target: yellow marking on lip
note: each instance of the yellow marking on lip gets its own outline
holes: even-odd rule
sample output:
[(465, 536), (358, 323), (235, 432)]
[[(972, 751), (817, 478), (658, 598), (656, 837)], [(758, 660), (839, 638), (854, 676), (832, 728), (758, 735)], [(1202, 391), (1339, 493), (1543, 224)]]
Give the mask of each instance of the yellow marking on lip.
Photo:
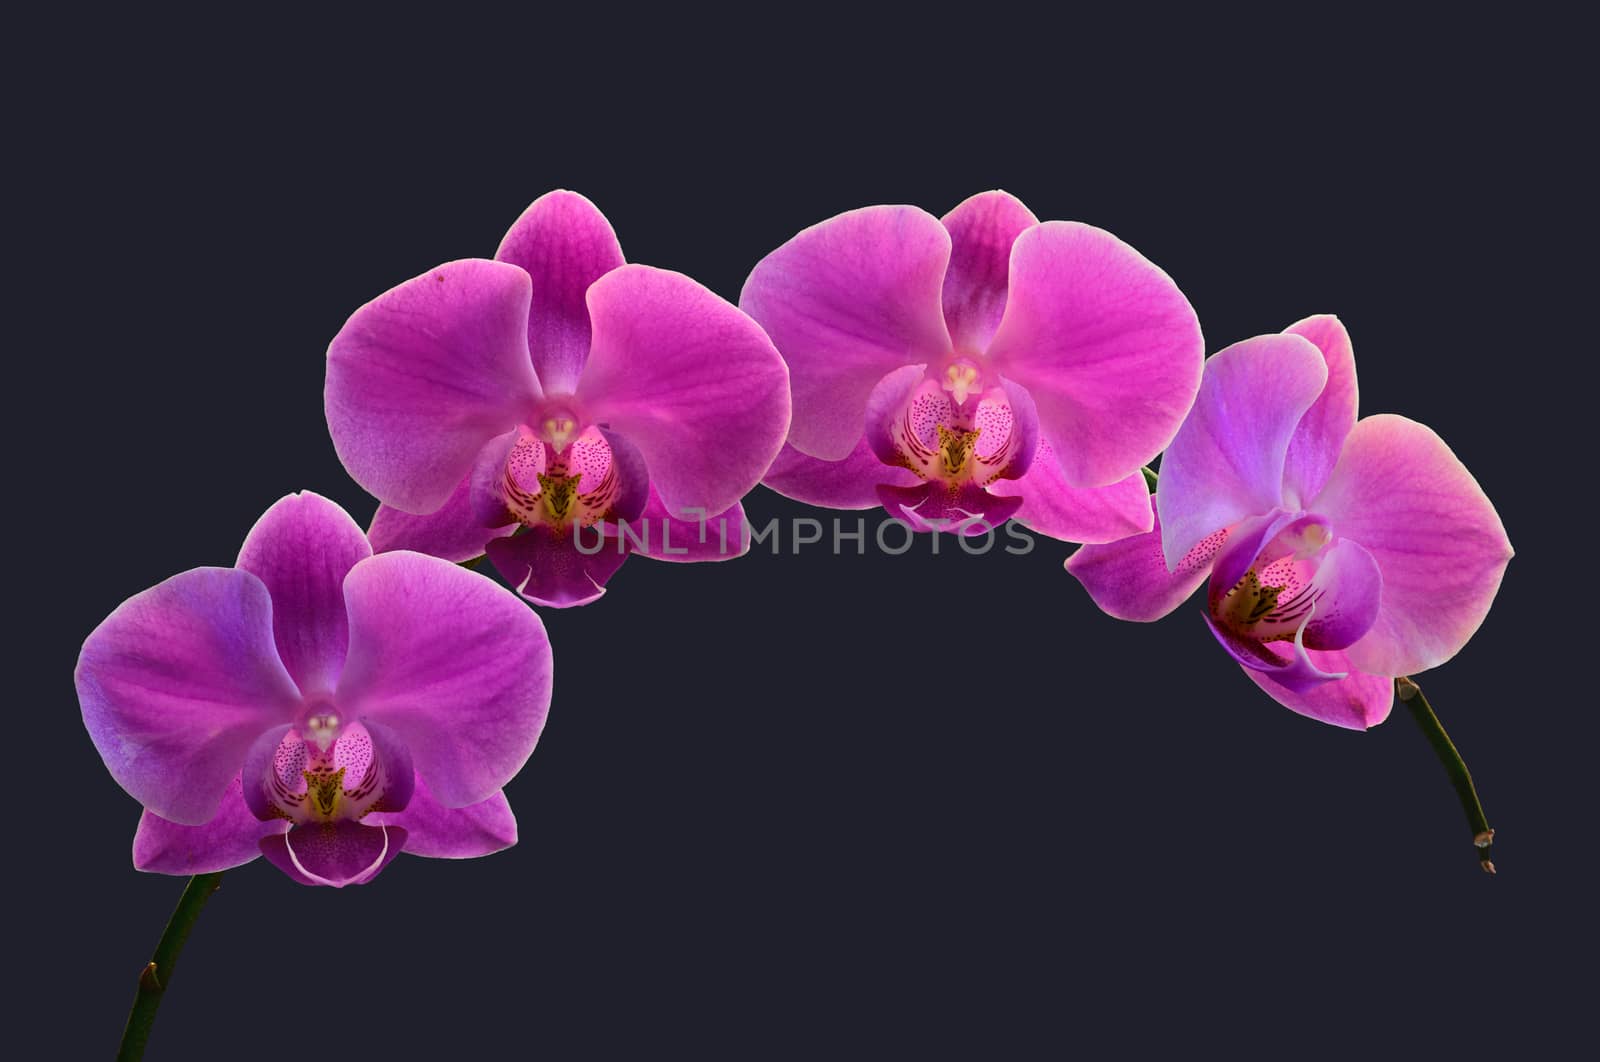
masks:
[(343, 793), (343, 780), (346, 769), (342, 767), (334, 771), (324, 770), (314, 771), (301, 771), (308, 787), (307, 795), (312, 801), (314, 812), (326, 820), (332, 820), (337, 812), (340, 799)]
[(966, 431), (952, 430), (941, 424), (936, 426), (939, 442), (939, 449), (946, 476), (958, 476), (963, 472), (972, 455), (973, 447), (980, 435), (980, 431)]

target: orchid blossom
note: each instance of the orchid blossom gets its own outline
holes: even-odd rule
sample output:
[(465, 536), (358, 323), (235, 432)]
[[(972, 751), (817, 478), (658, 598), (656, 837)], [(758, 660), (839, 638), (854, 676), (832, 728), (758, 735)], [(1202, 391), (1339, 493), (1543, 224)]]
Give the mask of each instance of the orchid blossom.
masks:
[(516, 843), (516, 824), (501, 789), (529, 758), (542, 728), (550, 699), (552, 667), (547, 639), (538, 616), (493, 581), (439, 559), (407, 551), (375, 556), (358, 525), (337, 505), (310, 492), (280, 499), (251, 529), (234, 568), (195, 568), (128, 599), (89, 635), (79, 657), (75, 678), (85, 724), (112, 777), (145, 808), (134, 841), (134, 863), (140, 870), (187, 875), (223, 870), (263, 855), (299, 883), (336, 886), (369, 882), (402, 851), (424, 856), (467, 857), (488, 854)]
[(1164, 455), (1154, 505), (1158, 520), (1153, 531), (1108, 545), (1083, 547), (1065, 565), (1106, 613), (1143, 622), (1165, 616), (1207, 581), (1206, 620), (1218, 641), (1268, 695), (1300, 714), (1348, 728), (1367, 728), (1384, 720), (1392, 704), (1393, 679), (1437, 666), (1456, 654), (1483, 622), (1513, 551), (1500, 520), (1478, 483), (1435, 432), (1409, 419), (1385, 413), (1357, 420), (1357, 383), (1351, 342), (1338, 318), (1318, 315), (1279, 333), (1232, 345), (1209, 359), (1193, 411)]
[(556, 190), (536, 200), (509, 230), (495, 258), (452, 261), (398, 286), (356, 311), (329, 346), (325, 406), (334, 446), (350, 475), (382, 503), (369, 530), (375, 550), (413, 549), (458, 562), (485, 554), (513, 586), (534, 603), (560, 607), (593, 602), (630, 551), (665, 560), (700, 561), (737, 556), (749, 547), (740, 498), (757, 484), (781, 445), (790, 422), (787, 370), (765, 333), (739, 310), (680, 273), (625, 263), (612, 228), (591, 202), (575, 193)]
[(912, 206), (877, 206), (851, 211), (806, 229), (762, 260), (747, 279), (739, 304), (767, 330), (790, 367), (795, 412), (787, 444), (763, 482), (797, 501), (838, 508), (882, 507), (915, 528), (980, 535), (1014, 517), (1043, 534), (1071, 541), (1105, 542), (1150, 529), (1152, 519), (1141, 469), (1173, 436), (1192, 402), (1201, 372), (1203, 343), (1194, 311), (1170, 278), (1129, 246), (1103, 230), (1072, 222), (1041, 222), (1011, 194), (995, 191), (973, 196), (940, 219)]

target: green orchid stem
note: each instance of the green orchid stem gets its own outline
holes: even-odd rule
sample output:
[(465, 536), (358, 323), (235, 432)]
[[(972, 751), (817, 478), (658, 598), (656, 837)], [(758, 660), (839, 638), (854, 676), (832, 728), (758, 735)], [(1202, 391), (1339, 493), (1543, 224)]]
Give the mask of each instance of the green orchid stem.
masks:
[(1491, 875), (1496, 872), (1491, 858), (1494, 831), (1489, 825), (1469, 770), (1419, 686), (1409, 678), (1404, 676), (1394, 679), (1396, 696), (1409, 710), (1446, 770), (1467, 817), (1482, 868)]
[(198, 874), (189, 880), (159, 941), (152, 958), (139, 975), (137, 993), (123, 1034), (117, 1062), (136, 1062), (142, 1058), (156, 1015), (178, 959), (194, 924), (209, 898), (219, 888), (222, 873)]

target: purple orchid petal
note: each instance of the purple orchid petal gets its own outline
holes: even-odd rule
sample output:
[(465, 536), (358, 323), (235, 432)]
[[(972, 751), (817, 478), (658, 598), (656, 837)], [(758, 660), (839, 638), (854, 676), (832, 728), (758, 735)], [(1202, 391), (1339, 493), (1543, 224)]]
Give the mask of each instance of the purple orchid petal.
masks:
[[(626, 560), (630, 550), (616, 529), (605, 530), (598, 527), (579, 531), (569, 529), (559, 534), (549, 527), (537, 526), (516, 535), (489, 543), (487, 555), (498, 571), (516, 591), (533, 604), (556, 608), (576, 607), (597, 601), (605, 592), (605, 585)], [(635, 532), (648, 534), (637, 521), (629, 521)], [(581, 537), (585, 552), (579, 549), (576, 538)]]
[(1324, 673), (1347, 673), (1345, 678), (1319, 683), (1305, 691), (1296, 691), (1274, 681), (1266, 672), (1245, 668), (1245, 674), (1277, 702), (1297, 713), (1322, 722), (1350, 729), (1364, 730), (1383, 722), (1388, 716), (1393, 700), (1393, 683), (1390, 678), (1361, 672), (1353, 668), (1345, 652), (1312, 649), (1307, 652), (1313, 667)]
[[(1318, 595), (1315, 613), (1305, 627), (1304, 641), (1309, 650), (1342, 650), (1354, 644), (1372, 627), (1378, 613), (1382, 592), (1381, 572), (1373, 555), (1354, 540), (1344, 539), (1333, 544), (1322, 557), (1311, 583), (1311, 591)], [(1274, 574), (1270, 568), (1263, 572), (1263, 582), (1275, 583)]]
[(1148, 532), (1153, 524), (1153, 512), (1148, 489), (1142, 471), (1106, 487), (1076, 488), (1067, 483), (1056, 460), (1054, 448), (1048, 440), (1041, 440), (1030, 468), (1019, 480), (998, 480), (987, 487), (991, 495), (1022, 498), (1022, 504), (1014, 518), (1040, 534), (1068, 542), (1109, 543)]
[(352, 478), (385, 503), (412, 513), (427, 514), (441, 507), (468, 472), (483, 443), (519, 421), (525, 409), (542, 394), (526, 349), (531, 283), (523, 269), (505, 263), (473, 259), (447, 263), (402, 284), (357, 310), (330, 344), (324, 405), (335, 450)]
[(325, 696), (333, 689), (344, 661), (348, 635), (342, 583), (354, 564), (372, 555), (372, 548), (357, 524), (335, 503), (310, 491), (281, 498), (261, 516), (247, 536), (235, 566), (256, 575), (266, 585), (272, 599), (274, 638), (281, 660), (305, 697)]
[(371, 881), (402, 851), (408, 840), (406, 829), (394, 826), (369, 826), (347, 820), (334, 823), (313, 823), (295, 827), (286, 833), (263, 838), (259, 844), (262, 855), (300, 884), (337, 887), (364, 884)]
[(315, 810), (305, 802), (309, 780), (305, 772), (319, 768), (318, 755), (331, 758), (331, 768), (345, 770), (341, 791), (330, 814), (357, 820), (372, 810), (403, 811), (413, 795), (415, 768), (410, 749), (395, 731), (372, 718), (350, 720), (340, 723), (325, 754), (301, 728), (280, 725), (264, 733), (248, 750), (241, 773), (243, 804), (259, 820), (266, 821), (286, 817), (301, 823)]
[(85, 639), (74, 676), (85, 726), (113, 778), (143, 806), (173, 823), (199, 826), (210, 821), (257, 735), (296, 714), (300, 695), (274, 644), (271, 597), (265, 584), (256, 575), (235, 569), (197, 568), (173, 577), (125, 601)]
[[(545, 449), (541, 441), (517, 428), (492, 439), (481, 448), (466, 480), (467, 502), (471, 521), (483, 530), (515, 528), (516, 518), (508, 509), (500, 490), (507, 472), (507, 466), (515, 450), (519, 459), (533, 462), (527, 473), (531, 480), (544, 470)], [(504, 534), (489, 537), (499, 538)]]
[(542, 196), (525, 210), (504, 237), (494, 258), (521, 267), (532, 277), (532, 302), (527, 322), (528, 348), (538, 379), (547, 393), (571, 393), (575, 390), (590, 348), (590, 319), (584, 295), (592, 282), (625, 262), (612, 226), (594, 204), (578, 193), (558, 189)]
[(202, 825), (184, 825), (170, 822), (148, 810), (142, 812), (133, 844), (133, 863), (138, 870), (173, 875), (190, 875), (220, 871), (248, 863), (261, 855), (258, 843), (261, 838), (286, 831), (290, 823), (280, 818), (265, 823), (253, 815), (242, 798), (240, 781), (237, 775), (226, 792), (215, 816)]
[(297, 764), (287, 757), (288, 747), (298, 745), (300, 741), (293, 724), (283, 724), (265, 731), (255, 740), (245, 754), (240, 777), (243, 781), (241, 798), (252, 815), (259, 821), (269, 821), (281, 818), (282, 812), (275, 802), (271, 781), (275, 777), (298, 793), (304, 791)]
[(589, 288), (587, 297), (593, 329), (592, 348), (577, 393), (594, 421), (624, 435), (642, 454), (655, 489), (672, 506), (722, 512), (755, 486), (781, 447), (790, 422), (787, 371), (772, 343), (751, 318), (682, 274), (628, 264), (605, 275)]
[(1204, 617), (1214, 636), (1235, 661), (1248, 670), (1261, 672), (1283, 687), (1298, 693), (1312, 692), (1319, 685), (1346, 677), (1346, 672), (1329, 672), (1322, 670), (1311, 657), (1303, 642), (1304, 624), (1290, 641), (1278, 641), (1267, 644), (1240, 636), (1216, 620), (1207, 612)]
[(1225, 528), (1199, 542), (1182, 558), (1174, 571), (1169, 571), (1162, 553), (1162, 532), (1152, 498), (1146, 504), (1152, 511), (1152, 528), (1148, 532), (1101, 545), (1085, 545), (1068, 558), (1064, 568), (1082, 583), (1097, 605), (1113, 618), (1148, 623), (1168, 615), (1204, 582), (1231, 532)]
[(607, 518), (613, 521), (635, 521), (645, 509), (651, 498), (657, 495), (646, 459), (637, 447), (624, 434), (608, 429), (599, 429), (608, 446), (612, 472), (618, 484), (618, 494), (613, 498)]
[(784, 496), (807, 504), (838, 509), (866, 509), (881, 506), (876, 490), (879, 485), (911, 487), (920, 481), (909, 469), (885, 465), (873, 451), (864, 434), (849, 455), (840, 461), (825, 461), (808, 456), (786, 444), (763, 479), (764, 485)]
[[(1036, 405), (1028, 391), (1013, 381), (1002, 378), (1000, 384), (1010, 416), (1008, 435), (1012, 457), (995, 474), (1000, 481), (1020, 479), (1028, 473), (1036, 459), (1041, 439), (1041, 427)], [(980, 403), (980, 427), (983, 407)], [(1136, 472), (1135, 476), (1142, 481), (1142, 475)], [(1059, 464), (1054, 472), (1060, 473)]]
[(941, 294), (951, 251), (951, 235), (933, 215), (912, 206), (875, 206), (847, 212), (804, 230), (758, 262), (741, 291), (740, 306), (764, 328), (789, 365), (794, 414), (788, 441), (805, 455), (836, 461), (847, 457), (862, 434), (867, 397), (882, 377), (901, 366), (944, 358), (952, 348), (941, 305)]
[(462, 480), (442, 507), (431, 514), (418, 516), (384, 505), (379, 506), (367, 534), (374, 553), (407, 550), (428, 554), (455, 563), (464, 562), (483, 555), (488, 542), (513, 532), (515, 524), (492, 528), (483, 526), (472, 508), (470, 477)]
[(1193, 309), (1169, 277), (1129, 246), (1105, 231), (1077, 223), (1047, 222), (1021, 232), (1013, 245), (1006, 312), (987, 354), (996, 371), (1026, 388), (1037, 405), (1042, 429), (1057, 446), (1057, 457), (1067, 481), (1078, 486), (1101, 486), (1120, 481), (1153, 458), (1173, 437), (1194, 399), (1203, 361), (1203, 341)]
[[(884, 375), (869, 392), (865, 409), (865, 426), (863, 438), (869, 450), (885, 469), (904, 467), (895, 435), (901, 415), (912, 395), (926, 381), (926, 366), (919, 364), (902, 367)], [(939, 392), (937, 400), (951, 410), (948, 398)], [(880, 484), (897, 485), (886, 478), (876, 481), (873, 490)], [(930, 438), (933, 429), (929, 425), (926, 429)], [(912, 473), (914, 480), (921, 481)]]
[(517, 824), (503, 791), (495, 793), (480, 803), (460, 808), (446, 808), (435, 799), (419, 776), (410, 804), (402, 812), (374, 812), (361, 821), (370, 826), (402, 827), (407, 833), (404, 849), (407, 854), (432, 858), (476, 858), (506, 849), (518, 843)]
[(653, 559), (676, 562), (697, 562), (727, 560), (744, 555), (750, 547), (750, 531), (742, 504), (738, 503), (719, 514), (705, 515), (694, 513), (675, 515), (652, 490), (648, 501), (637, 522), (649, 530), (642, 546), (633, 547), (633, 552)]
[(1283, 468), (1290, 440), (1305, 411), (1314, 403), (1326, 383), (1327, 369), (1322, 355), (1310, 341), (1294, 335), (1266, 335), (1235, 344), (1209, 358), (1192, 411), (1163, 456), (1157, 506), (1164, 531), (1164, 552), (1169, 567), (1215, 531), (1282, 507)]
[(1320, 315), (1307, 318), (1289, 327), (1284, 332), (1302, 336), (1316, 345), (1326, 362), (1327, 380), (1317, 399), (1301, 418), (1289, 442), (1284, 469), (1284, 489), (1288, 507), (1295, 508), (1316, 496), (1322, 489), (1336, 463), (1345, 439), (1356, 423), (1358, 404), (1358, 388), (1352, 347), (1348, 333), (1336, 316)]
[(1513, 551), (1496, 510), (1472, 475), (1436, 434), (1423, 425), (1393, 414), (1361, 419), (1349, 435), (1338, 463), (1315, 504), (1341, 537), (1352, 539), (1371, 553), (1382, 576), (1382, 596), (1372, 629), (1349, 649), (1349, 659), (1360, 671), (1390, 677), (1410, 674), (1442, 664), (1462, 648), (1486, 617)]
[(977, 355), (986, 350), (1001, 321), (1006, 305), (1012, 245), (1019, 234), (1039, 221), (1021, 201), (1004, 191), (995, 190), (973, 195), (941, 219), (951, 238), (950, 260), (943, 284), (942, 301), (944, 315), (955, 350)]
[(879, 486), (878, 493), (881, 503), (891, 516), (905, 522), (915, 531), (942, 531), (969, 537), (979, 536), (1002, 527), (1021, 505), (1021, 499), (999, 497), (969, 483), (953, 494), (938, 483), (926, 483), (915, 487)]
[(335, 697), (345, 715), (390, 726), (407, 747), (433, 795), (448, 807), (459, 807), (485, 800), (515, 775), (535, 747), (550, 701), (553, 662), (543, 624), (522, 602), (488, 579), (450, 563), (414, 552), (380, 554), (355, 566), (343, 586), (350, 618), (350, 649)]

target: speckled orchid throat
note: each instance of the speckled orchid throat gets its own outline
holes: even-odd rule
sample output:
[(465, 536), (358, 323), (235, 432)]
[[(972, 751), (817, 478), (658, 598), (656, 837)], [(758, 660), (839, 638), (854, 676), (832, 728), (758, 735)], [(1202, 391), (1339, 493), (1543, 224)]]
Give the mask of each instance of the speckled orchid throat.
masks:
[(943, 373), (932, 372), (913, 392), (889, 430), (893, 461), (923, 479), (941, 482), (954, 495), (969, 483), (983, 488), (1001, 477), (1021, 449), (1009, 400), (998, 386), (980, 389), (981, 371), (972, 360), (961, 358), (947, 366)]
[(1337, 538), (1335, 526), (1323, 515), (1277, 512), (1230, 529), (1209, 579), (1207, 620), (1223, 645), (1247, 668), (1274, 673), (1275, 680), (1291, 689), (1309, 689), (1342, 676), (1316, 667), (1305, 650), (1341, 650), (1356, 642), (1371, 628), (1376, 617), (1381, 578), (1369, 554), (1358, 544)]
[(909, 367), (889, 375), (876, 388), (869, 403), (868, 441), (883, 464), (908, 470), (926, 486), (901, 488), (883, 484), (879, 492), (892, 513), (897, 509), (920, 528), (980, 534), (1005, 522), (1021, 504), (1021, 498), (990, 497), (986, 489), (1001, 479), (1018, 479), (1030, 465), (1038, 443), (1030, 408), (1027, 423), (1019, 425), (1011, 394), (977, 358), (956, 356), (941, 364)]
[(615, 521), (634, 518), (643, 506), (649, 481), (642, 475), (630, 476), (625, 460), (619, 462), (605, 432), (596, 425), (584, 425), (569, 406), (559, 406), (535, 418), (538, 428), (522, 425), (513, 433), (503, 457), (498, 459), (499, 473), (491, 478), (483, 502), (488, 505), (487, 524), (500, 527), (512, 520), (525, 528), (545, 527), (561, 534), (574, 527), (590, 527), (603, 520)]
[(405, 811), (416, 785), (412, 760), (406, 745), (381, 724), (346, 718), (333, 703), (317, 702), (306, 706), (296, 723), (268, 731), (252, 746), (241, 775), (243, 800), (259, 820), (283, 819), (292, 824), (276, 853), (291, 874), (318, 883), (358, 883), (374, 877), (406, 841), (405, 829), (362, 822), (370, 815)]
[(262, 738), (247, 764), (244, 798), (260, 819), (279, 817), (298, 825), (316, 823), (359, 822), (371, 812), (404, 811), (412, 793), (413, 775), (409, 754), (404, 745), (376, 725), (343, 719), (334, 705), (323, 703), (307, 709), (298, 724), (272, 732)]

